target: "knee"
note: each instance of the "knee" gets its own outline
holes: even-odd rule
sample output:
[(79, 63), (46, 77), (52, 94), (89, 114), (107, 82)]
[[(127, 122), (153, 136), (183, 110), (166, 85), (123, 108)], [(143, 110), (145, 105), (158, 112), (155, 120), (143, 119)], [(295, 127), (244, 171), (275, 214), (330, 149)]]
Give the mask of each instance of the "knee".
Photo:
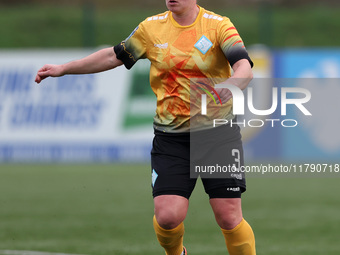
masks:
[(243, 218), (241, 204), (241, 199), (211, 199), (210, 202), (212, 206), (215, 216), (217, 222), (219, 226), (223, 229), (230, 230), (234, 228), (241, 222)]
[(166, 195), (160, 196), (154, 198), (156, 220), (159, 226), (165, 229), (173, 229), (175, 228), (184, 221), (187, 212), (188, 206), (188, 200), (183, 197), (172, 195)]
[(226, 213), (222, 214), (216, 215), (216, 220), (218, 224), (221, 228), (226, 230), (230, 230), (236, 227), (242, 220), (242, 215), (237, 214), (233, 213)]
[(173, 229), (175, 228), (182, 223), (185, 217), (181, 216), (180, 213), (170, 210), (161, 210), (156, 213), (155, 214), (158, 225), (164, 229)]

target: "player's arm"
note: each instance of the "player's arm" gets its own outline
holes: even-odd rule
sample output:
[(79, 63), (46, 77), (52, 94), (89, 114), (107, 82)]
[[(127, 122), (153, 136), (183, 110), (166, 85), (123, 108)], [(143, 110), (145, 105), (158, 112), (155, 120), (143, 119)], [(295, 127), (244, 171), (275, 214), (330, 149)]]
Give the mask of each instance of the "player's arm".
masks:
[(48, 77), (59, 77), (68, 74), (83, 74), (96, 73), (112, 69), (123, 64), (121, 60), (117, 59), (116, 55), (112, 47), (106, 48), (98, 51), (84, 58), (67, 63), (59, 65), (53, 65), (49, 64), (45, 65), (40, 69), (38, 71), (34, 82), (40, 83), (44, 79)]
[[(244, 90), (248, 85), (252, 79), (253, 77), (252, 68), (248, 59), (241, 59), (237, 61), (237, 62), (233, 64), (232, 68), (234, 72), (232, 76), (224, 82), (223, 83), (227, 84), (231, 84), (238, 87), (242, 90)], [(220, 97), (223, 104), (230, 100), (232, 98), (232, 94), (230, 90), (225, 88), (226, 89), (216, 89), (216, 90), (219, 94)]]
[(242, 90), (244, 90), (248, 85), (253, 78), (253, 75), (252, 68), (248, 60), (249, 59), (239, 59), (232, 67), (232, 68), (234, 72), (232, 76), (228, 79), (228, 82), (238, 87)]
[[(222, 50), (229, 63), (233, 70), (233, 75), (224, 82), (223, 83), (227, 84), (231, 84), (238, 87), (242, 90), (246, 88), (253, 77), (252, 71), (253, 63), (248, 54), (245, 48), (243, 41), (235, 27), (228, 18), (225, 18), (220, 24), (218, 36), (219, 43)], [(216, 89), (220, 96), (223, 104), (232, 98), (231, 90), (225, 89)]]

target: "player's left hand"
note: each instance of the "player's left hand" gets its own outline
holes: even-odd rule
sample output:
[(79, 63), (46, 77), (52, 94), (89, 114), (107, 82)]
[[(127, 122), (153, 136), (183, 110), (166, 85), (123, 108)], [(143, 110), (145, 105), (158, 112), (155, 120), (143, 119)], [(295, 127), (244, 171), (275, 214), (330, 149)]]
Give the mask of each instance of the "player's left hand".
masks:
[(226, 88), (217, 88), (215, 89), (218, 94), (219, 95), (217, 96), (216, 94), (212, 92), (213, 95), (217, 103), (218, 101), (219, 103), (219, 101), (218, 97), (219, 96), (221, 100), (222, 104), (224, 104), (229, 101), (232, 97), (232, 94), (230, 90)]

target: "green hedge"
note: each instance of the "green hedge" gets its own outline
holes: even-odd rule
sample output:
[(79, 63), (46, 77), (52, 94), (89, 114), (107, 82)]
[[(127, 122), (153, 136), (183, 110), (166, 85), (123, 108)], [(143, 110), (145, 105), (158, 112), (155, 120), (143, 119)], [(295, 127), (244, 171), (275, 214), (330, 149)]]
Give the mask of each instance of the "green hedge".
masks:
[[(139, 8), (122, 9), (108, 8), (85, 8), (81, 5), (71, 7), (64, 5), (53, 6), (49, 5), (32, 5), (6, 6), (0, 7), (0, 48), (54, 47), (95, 47), (101, 45), (110, 45), (115, 44), (126, 38), (138, 23), (148, 16), (164, 10), (155, 10)], [(340, 15), (338, 15), (338, 8), (333, 8), (329, 6), (315, 6), (288, 8), (259, 5), (249, 8), (211, 9), (217, 13), (231, 18), (247, 45), (262, 43), (275, 47), (302, 46), (340, 46)]]

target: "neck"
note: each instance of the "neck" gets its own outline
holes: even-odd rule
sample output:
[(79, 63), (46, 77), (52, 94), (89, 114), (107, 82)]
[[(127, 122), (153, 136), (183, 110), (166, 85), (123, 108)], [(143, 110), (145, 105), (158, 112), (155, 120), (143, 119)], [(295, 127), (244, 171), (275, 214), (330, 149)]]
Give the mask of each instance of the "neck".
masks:
[(172, 12), (172, 16), (177, 23), (182, 26), (188, 26), (194, 23), (198, 15), (200, 10), (198, 6), (196, 4), (195, 8), (190, 10), (186, 12), (180, 13), (176, 13)]

